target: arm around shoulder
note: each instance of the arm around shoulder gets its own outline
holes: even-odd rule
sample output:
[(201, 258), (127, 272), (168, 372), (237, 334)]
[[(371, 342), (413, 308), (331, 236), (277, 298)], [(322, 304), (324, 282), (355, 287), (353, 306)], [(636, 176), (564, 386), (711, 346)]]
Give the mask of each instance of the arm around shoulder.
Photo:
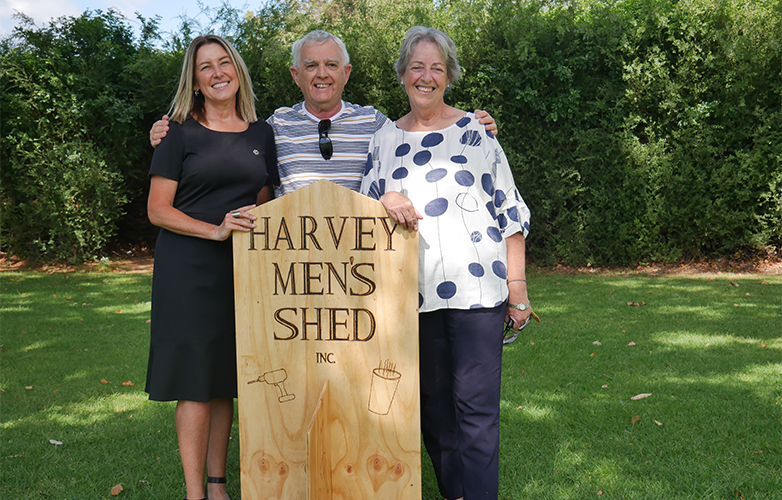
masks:
[(154, 149), (157, 146), (167, 134), (169, 127), (169, 119), (168, 115), (164, 115), (161, 120), (155, 122), (150, 130), (149, 134), (150, 138), (150, 143)]

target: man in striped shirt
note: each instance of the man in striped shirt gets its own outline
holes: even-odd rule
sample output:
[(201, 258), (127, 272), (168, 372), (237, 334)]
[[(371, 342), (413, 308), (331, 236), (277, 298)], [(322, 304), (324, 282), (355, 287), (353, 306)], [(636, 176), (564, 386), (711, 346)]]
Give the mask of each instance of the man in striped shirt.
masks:
[(276, 190), (276, 195), (283, 195), (321, 179), (326, 179), (355, 191), (359, 190), (367, 157), (369, 143), (374, 133), (390, 120), (372, 106), (359, 106), (342, 100), (342, 95), (352, 68), (345, 45), (339, 38), (325, 31), (315, 30), (297, 41), (292, 45), (293, 64), (290, 68), (292, 77), (304, 96), (304, 101), (293, 106), (280, 108), (266, 121), (274, 127), (281, 184)]
[[(357, 105), (342, 100), (342, 95), (352, 68), (346, 48), (341, 39), (328, 32), (316, 29), (295, 42), (292, 47), (293, 63), (290, 70), (295, 83), (302, 91), (304, 101), (289, 107), (278, 108), (267, 121), (274, 129), (281, 185), (275, 188), (275, 196), (281, 196), (319, 180), (326, 179), (355, 191), (359, 191), (367, 158), (369, 143), (374, 133), (391, 121), (374, 107)], [(155, 123), (150, 132), (150, 142), (155, 147), (168, 131), (168, 116)], [(487, 129), (496, 133), (496, 125), (492, 117), (482, 111), (475, 111)]]

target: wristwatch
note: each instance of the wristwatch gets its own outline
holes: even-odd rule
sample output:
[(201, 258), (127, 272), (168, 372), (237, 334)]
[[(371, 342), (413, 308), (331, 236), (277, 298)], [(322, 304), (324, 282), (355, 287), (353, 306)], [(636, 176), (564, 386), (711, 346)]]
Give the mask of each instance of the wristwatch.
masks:
[(530, 303), (523, 304), (518, 304), (508, 303), (508, 307), (523, 311), (531, 307)]

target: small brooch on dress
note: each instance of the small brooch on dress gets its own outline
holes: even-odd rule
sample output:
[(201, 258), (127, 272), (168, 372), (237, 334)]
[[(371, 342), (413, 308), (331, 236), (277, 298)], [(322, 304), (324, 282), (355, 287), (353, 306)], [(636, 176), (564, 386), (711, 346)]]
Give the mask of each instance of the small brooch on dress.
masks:
[(256, 149), (254, 149), (253, 152), (253, 154), (257, 156), (258, 155), (260, 154), (258, 150)]

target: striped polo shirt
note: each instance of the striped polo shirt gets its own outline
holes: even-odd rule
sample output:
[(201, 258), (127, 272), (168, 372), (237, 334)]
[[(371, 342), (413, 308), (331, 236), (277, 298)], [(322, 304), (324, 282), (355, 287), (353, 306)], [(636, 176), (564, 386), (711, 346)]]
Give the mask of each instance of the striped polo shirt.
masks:
[(331, 120), (331, 128), (328, 134), (332, 141), (334, 155), (327, 161), (321, 156), (318, 143), (318, 124), (320, 120), (306, 110), (303, 101), (291, 107), (278, 108), (266, 122), (273, 126), (278, 159), (278, 166), (281, 185), (274, 190), (278, 197), (322, 179), (329, 180), (352, 190), (359, 192), (367, 159), (369, 143), (375, 133), (390, 120), (372, 106), (361, 106), (342, 101), (342, 108)]

